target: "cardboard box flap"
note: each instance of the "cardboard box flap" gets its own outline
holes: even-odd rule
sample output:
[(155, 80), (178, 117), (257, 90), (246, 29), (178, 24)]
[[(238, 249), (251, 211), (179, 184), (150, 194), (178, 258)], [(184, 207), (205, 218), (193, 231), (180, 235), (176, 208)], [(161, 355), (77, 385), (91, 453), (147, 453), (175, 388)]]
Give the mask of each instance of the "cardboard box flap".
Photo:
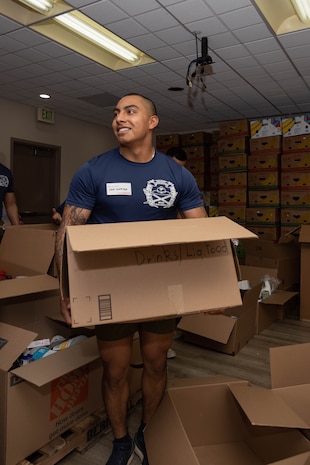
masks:
[(246, 264), (252, 265), (251, 257), (265, 258), (277, 260), (287, 259), (289, 258), (298, 257), (300, 252), (298, 243), (293, 242), (287, 243), (275, 243), (271, 241), (260, 239), (256, 241), (251, 241), (245, 238), (242, 242), (245, 251), (246, 259)]
[(39, 292), (59, 289), (59, 283), (58, 279), (48, 275), (41, 275), (37, 276), (32, 276), (23, 278), (19, 278), (10, 280), (5, 280), (5, 282), (1, 283), (0, 290), (0, 299), (3, 299), (23, 295), (31, 294)]
[(141, 247), (153, 245), (172, 244), (199, 242), (233, 239), (234, 238), (258, 238), (255, 234), (226, 217), (218, 217), (194, 219), (186, 219), (186, 221), (172, 220), (165, 220), (123, 223), (118, 223), (95, 225), (67, 226), (67, 234), (71, 247), (74, 252), (87, 252), (91, 251)]
[(92, 336), (86, 340), (58, 352), (54, 355), (49, 356), (11, 371), (21, 378), (39, 387), (44, 385), (51, 381), (85, 365), (99, 358), (97, 344), (95, 336)]
[(301, 428), (305, 429), (309, 427), (308, 423), (301, 418), (274, 390), (257, 387), (255, 387), (249, 384), (247, 385), (230, 385), (229, 388), (243, 410), (252, 424), (258, 426), (286, 427), (287, 428)]
[(37, 337), (37, 333), (33, 332), (14, 326), (3, 323), (0, 322), (0, 368), (5, 371), (9, 370), (14, 362), (22, 353), (31, 342)]
[(292, 457), (286, 458), (286, 459), (275, 462), (273, 462), (269, 465), (310, 465), (310, 452), (304, 452), (306, 453), (299, 454)]
[(310, 241), (310, 225), (302, 225), (299, 237), (299, 242), (304, 243), (309, 243)]
[(262, 283), (264, 275), (268, 275), (277, 278), (277, 269), (273, 268), (266, 268), (257, 266), (245, 265), (240, 265), (240, 267), (241, 275), (242, 279), (250, 281), (249, 282), (251, 287), (253, 287), (259, 283)]
[(209, 315), (202, 313), (198, 314), (183, 316), (177, 327), (189, 332), (211, 339), (223, 344), (227, 343), (230, 336), (235, 325), (237, 320), (231, 317), (228, 317), (224, 315)]
[(0, 264), (2, 268), (2, 262), (8, 263), (17, 264), (23, 269), (29, 269), (33, 270), (34, 274), (42, 274), (47, 273), (54, 255), (55, 245), (55, 239), (56, 231), (50, 230), (45, 230), (26, 228), (22, 226), (13, 226), (6, 229), (1, 242), (0, 249)]
[(279, 305), (283, 305), (287, 303), (290, 300), (297, 295), (298, 295), (298, 292), (278, 290), (270, 295), (270, 296), (266, 298), (261, 301), (262, 304)]
[(286, 346), (270, 348), (269, 352), (270, 356), (271, 384), (273, 389), (300, 385), (306, 385), (310, 384), (310, 343), (303, 343), (299, 344), (295, 344)]

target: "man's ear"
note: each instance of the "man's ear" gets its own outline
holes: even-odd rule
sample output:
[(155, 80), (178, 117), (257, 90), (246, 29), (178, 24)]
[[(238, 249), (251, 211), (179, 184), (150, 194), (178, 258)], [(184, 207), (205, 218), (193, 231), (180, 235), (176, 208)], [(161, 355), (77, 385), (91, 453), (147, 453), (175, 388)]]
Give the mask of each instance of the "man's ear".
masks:
[(159, 123), (159, 119), (157, 115), (152, 115), (150, 118), (150, 129), (153, 129), (157, 127)]

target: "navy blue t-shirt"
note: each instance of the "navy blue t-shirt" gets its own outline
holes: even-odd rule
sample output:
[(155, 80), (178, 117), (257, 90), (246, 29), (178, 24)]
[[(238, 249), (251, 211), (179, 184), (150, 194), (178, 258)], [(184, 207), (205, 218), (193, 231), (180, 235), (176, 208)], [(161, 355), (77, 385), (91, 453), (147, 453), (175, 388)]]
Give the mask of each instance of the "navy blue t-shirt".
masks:
[(146, 163), (131, 162), (124, 158), (117, 148), (92, 158), (78, 169), (71, 182), (68, 195), (66, 199), (66, 203), (85, 209), (92, 210), (88, 223), (107, 223), (172, 219), (177, 217), (177, 212), (189, 210), (203, 205), (200, 192), (195, 179), (188, 170), (163, 153), (156, 151), (154, 158)]
[(14, 192), (13, 177), (11, 170), (9, 169), (4, 165), (0, 163), (0, 220), (2, 216), (3, 204), (4, 198), (6, 193), (10, 193)]

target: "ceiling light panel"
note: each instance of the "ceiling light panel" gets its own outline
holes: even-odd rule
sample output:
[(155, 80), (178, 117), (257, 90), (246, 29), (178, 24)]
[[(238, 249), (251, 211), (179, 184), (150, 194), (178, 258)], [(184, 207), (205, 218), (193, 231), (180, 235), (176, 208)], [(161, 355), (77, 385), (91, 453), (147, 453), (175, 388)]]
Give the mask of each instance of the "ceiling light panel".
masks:
[(154, 62), (155, 60), (141, 51), (106, 29), (101, 26), (97, 23), (78, 11), (72, 11), (72, 12), (44, 20), (31, 25), (30, 28), (51, 39), (113, 70), (118, 70), (132, 67)]

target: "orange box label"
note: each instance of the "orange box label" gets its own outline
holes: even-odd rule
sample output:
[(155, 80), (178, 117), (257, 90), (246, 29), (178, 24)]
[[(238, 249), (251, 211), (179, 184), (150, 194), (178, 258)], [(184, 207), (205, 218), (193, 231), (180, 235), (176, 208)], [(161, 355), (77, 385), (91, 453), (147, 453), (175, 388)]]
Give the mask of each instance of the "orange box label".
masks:
[(89, 366), (85, 365), (80, 368), (70, 372), (59, 378), (52, 381), (51, 386), (50, 413), (50, 421), (52, 421), (64, 414), (68, 412), (73, 408), (81, 404), (87, 400), (89, 387)]

